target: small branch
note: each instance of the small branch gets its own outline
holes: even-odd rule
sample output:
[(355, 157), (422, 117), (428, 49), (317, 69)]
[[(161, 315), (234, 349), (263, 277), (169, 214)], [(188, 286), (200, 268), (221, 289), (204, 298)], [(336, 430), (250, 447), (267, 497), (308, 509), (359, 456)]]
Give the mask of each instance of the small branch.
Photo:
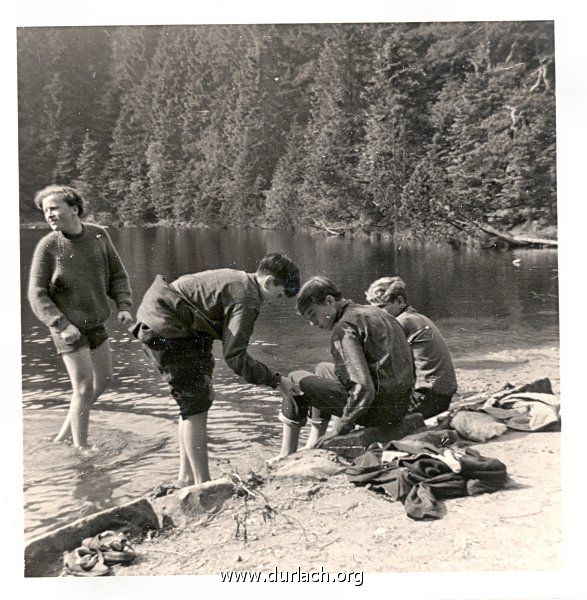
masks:
[[(300, 528), (307, 544), (309, 541), (306, 531), (301, 522), (296, 519), (295, 520), (284, 513), (276, 510), (270, 503), (268, 499), (262, 492), (258, 491), (254, 492), (245, 485), (239, 474), (235, 472), (230, 473), (222, 469), (223, 473), (229, 476), (235, 485), (246, 493), (245, 502), (247, 498), (257, 499), (261, 498), (264, 503), (262, 514), (264, 521), (266, 521), (274, 517), (280, 516), (285, 519), (288, 524), (295, 524)], [(245, 542), (246, 540), (246, 516), (244, 523), (236, 517), (237, 523), (237, 538), (239, 533), (239, 526), (244, 525)], [(315, 534), (312, 534), (317, 538), (319, 537)]]
[(537, 515), (543, 512), (544, 511), (540, 510), (535, 512), (530, 513), (515, 515), (508, 515), (498, 517), (501, 519), (518, 518), (519, 518)]

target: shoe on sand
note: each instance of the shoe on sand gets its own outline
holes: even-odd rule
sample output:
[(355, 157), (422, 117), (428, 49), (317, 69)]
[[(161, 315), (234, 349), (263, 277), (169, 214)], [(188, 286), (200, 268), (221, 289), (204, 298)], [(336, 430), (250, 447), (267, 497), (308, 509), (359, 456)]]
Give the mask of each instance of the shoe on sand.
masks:
[(81, 576), (85, 577), (96, 576), (102, 576), (111, 573), (111, 568), (105, 564), (104, 558), (100, 550), (80, 547), (69, 553), (64, 553), (63, 559), (64, 573), (74, 576)]
[(129, 564), (135, 559), (136, 554), (125, 535), (121, 533), (108, 530), (101, 533), (91, 538), (87, 538), (82, 541), (82, 547), (92, 550), (98, 550), (103, 556), (106, 565), (120, 564), (125, 565)]

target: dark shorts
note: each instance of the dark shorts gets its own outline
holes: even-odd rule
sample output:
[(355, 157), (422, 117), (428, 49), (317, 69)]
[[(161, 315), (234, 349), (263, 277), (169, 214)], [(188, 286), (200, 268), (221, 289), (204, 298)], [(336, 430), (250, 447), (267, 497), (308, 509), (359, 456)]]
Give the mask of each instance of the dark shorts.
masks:
[(207, 412), (212, 404), (212, 390), (211, 385), (214, 366), (214, 358), (212, 354), (213, 338), (205, 335), (199, 335), (185, 338), (164, 338), (154, 336), (142, 344), (145, 351), (160, 372), (162, 379), (170, 385), (172, 395), (179, 406), (181, 418), (185, 419), (190, 416)]
[[(336, 416), (341, 417), (348, 400), (348, 392), (338, 380), (320, 377), (309, 373), (297, 371), (289, 375), (299, 386), (304, 395), (283, 399), (282, 408), (282, 414), (289, 421), (301, 424), (306, 422), (309, 411), (312, 409), (312, 419), (326, 419), (330, 416)], [(410, 395), (409, 391), (395, 396), (376, 396), (368, 411), (357, 419), (357, 424), (368, 427), (391, 424), (395, 424), (401, 421), (406, 414)]]
[(84, 347), (89, 347), (90, 350), (94, 350), (103, 344), (108, 338), (108, 334), (103, 324), (93, 328), (84, 330), (80, 330), (81, 335), (79, 339), (74, 341), (69, 342), (64, 340), (59, 333), (51, 331), (51, 335), (59, 355), (73, 352)]
[(418, 412), (421, 413), (423, 418), (427, 419), (448, 410), (453, 395), (441, 395), (426, 391), (412, 391), (408, 412), (410, 414)]

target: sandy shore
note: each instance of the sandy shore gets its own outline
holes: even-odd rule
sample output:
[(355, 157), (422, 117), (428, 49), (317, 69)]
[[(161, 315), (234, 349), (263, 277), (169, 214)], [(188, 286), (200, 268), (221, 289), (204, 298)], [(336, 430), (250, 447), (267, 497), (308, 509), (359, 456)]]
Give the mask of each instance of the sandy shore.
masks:
[[(137, 559), (131, 566), (116, 568), (116, 575), (171, 575), (216, 574), (222, 571), (316, 570), (322, 567), (329, 571), (397, 572), (557, 570), (561, 562), (561, 537), (560, 432), (523, 433), (509, 432), (496, 440), (475, 446), (483, 455), (501, 460), (507, 467), (512, 483), (497, 493), (445, 501), (446, 515), (439, 521), (417, 522), (408, 518), (402, 505), (348, 483), (346, 475), (340, 474), (323, 479), (271, 477), (271, 470), (260, 488), (264, 496), (249, 500), (235, 496), (225, 503), (223, 509), (205, 524), (164, 530), (135, 544)], [(560, 391), (558, 347), (548, 346), (490, 357), (501, 363), (499, 368), (458, 369), (461, 395), (499, 389), (506, 383), (521, 384), (549, 376), (556, 393)], [(262, 472), (265, 459), (274, 454), (274, 449), (260, 447), (251, 463), (229, 466), (238, 470)]]

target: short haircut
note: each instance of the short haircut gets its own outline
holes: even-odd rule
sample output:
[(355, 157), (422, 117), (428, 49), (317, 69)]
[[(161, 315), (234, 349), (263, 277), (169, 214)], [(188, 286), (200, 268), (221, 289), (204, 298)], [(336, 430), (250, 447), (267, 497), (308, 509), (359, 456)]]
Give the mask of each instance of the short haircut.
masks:
[(373, 282), (365, 293), (367, 301), (371, 304), (378, 305), (383, 305), (394, 302), (398, 297), (402, 296), (405, 302), (408, 303), (406, 286), (405, 282), (397, 275), (392, 277), (383, 277)]
[(45, 199), (51, 196), (54, 196), (63, 200), (70, 206), (78, 206), (78, 216), (81, 217), (84, 211), (84, 201), (80, 194), (72, 187), (61, 185), (49, 185), (36, 193), (34, 199), (35, 206), (40, 210), (42, 210), (42, 204)]
[(289, 257), (280, 253), (271, 253), (262, 258), (257, 268), (257, 273), (273, 276), (277, 285), (283, 286), (286, 297), (294, 297), (297, 293), (300, 287), (299, 269)]
[(331, 281), (327, 278), (322, 276), (314, 276), (304, 283), (300, 291), (296, 300), (296, 308), (299, 314), (304, 315), (309, 309), (312, 304), (321, 304), (325, 302), (327, 296), (331, 296), (336, 300), (342, 299), (342, 293), (338, 287)]

